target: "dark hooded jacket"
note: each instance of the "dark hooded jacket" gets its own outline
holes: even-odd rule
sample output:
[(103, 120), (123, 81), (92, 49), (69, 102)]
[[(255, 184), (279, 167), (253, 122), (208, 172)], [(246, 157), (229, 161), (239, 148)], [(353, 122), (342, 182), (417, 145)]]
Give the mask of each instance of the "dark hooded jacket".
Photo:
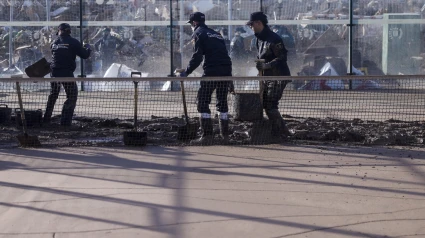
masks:
[(289, 68), (287, 64), (287, 50), (284, 45), (281, 37), (269, 29), (266, 25), (261, 33), (255, 34), (256, 38), (257, 55), (257, 59), (265, 59), (265, 63), (270, 64), (272, 69), (264, 70), (264, 76), (290, 76), (290, 72)]

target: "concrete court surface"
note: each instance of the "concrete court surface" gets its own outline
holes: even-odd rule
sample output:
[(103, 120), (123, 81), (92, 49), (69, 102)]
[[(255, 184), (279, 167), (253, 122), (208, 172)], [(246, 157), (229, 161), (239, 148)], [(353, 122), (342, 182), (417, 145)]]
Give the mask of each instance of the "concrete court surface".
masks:
[(425, 237), (425, 150), (420, 148), (406, 148), (299, 145), (276, 145), (272, 146), (230, 147), (148, 147), (141, 149), (87, 147), (83, 148), (0, 149), (0, 237), (50, 238), (75, 237), (168, 237), (172, 238), (201, 237), (414, 237)]

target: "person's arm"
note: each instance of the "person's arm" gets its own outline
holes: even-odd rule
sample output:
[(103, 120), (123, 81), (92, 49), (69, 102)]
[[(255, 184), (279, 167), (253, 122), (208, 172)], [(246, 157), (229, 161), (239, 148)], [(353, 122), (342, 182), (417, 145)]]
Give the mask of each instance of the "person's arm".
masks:
[(118, 41), (117, 51), (121, 50), (122, 48), (125, 44), (123, 40), (118, 37), (116, 37), (117, 43)]
[(95, 51), (99, 51), (99, 49), (102, 39), (100, 39), (95, 43), (94, 47), (95, 45)]
[(201, 38), (201, 34), (194, 34), (194, 52), (188, 66), (187, 67), (185, 72), (188, 76), (190, 74), (202, 63), (203, 59), (203, 55), (204, 55), (202, 42)]
[(286, 62), (287, 60), (287, 52), (288, 52), (285, 47), (282, 40), (280, 40), (270, 45), (270, 49), (271, 49), (276, 58), (265, 64), (270, 66), (265, 68), (272, 68), (276, 66), (277, 65), (281, 64), (281, 62)]
[(77, 41), (76, 42), (76, 55), (83, 59), (85, 59), (89, 58), (91, 53), (91, 49), (89, 44), (85, 44), (84, 47)]

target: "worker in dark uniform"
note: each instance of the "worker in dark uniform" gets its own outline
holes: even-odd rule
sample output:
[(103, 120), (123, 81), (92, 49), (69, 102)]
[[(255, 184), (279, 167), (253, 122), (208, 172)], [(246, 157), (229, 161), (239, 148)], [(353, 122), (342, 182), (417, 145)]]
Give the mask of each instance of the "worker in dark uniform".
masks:
[[(258, 53), (256, 67), (262, 76), (290, 76), (290, 71), (287, 62), (287, 51), (280, 36), (269, 29), (267, 16), (262, 12), (255, 12), (250, 15), (250, 19), (247, 23), (254, 32), (256, 37), (255, 44)], [(283, 92), (288, 82), (291, 82), (287, 80), (274, 81), (276, 80), (262, 80), (263, 92), (263, 107), (268, 117), (272, 124), (272, 136), (277, 139), (291, 135), (278, 109), (279, 101), (282, 97)]]
[(235, 34), (230, 44), (230, 55), (233, 65), (237, 65), (239, 67), (235, 67), (238, 69), (235, 73), (236, 76), (240, 76), (247, 75), (242, 71), (246, 70), (246, 68), (244, 64), (246, 64), (247, 60), (246, 61), (247, 53), (245, 49), (244, 40), (244, 39), (241, 35), (241, 34), (247, 32), (241, 27), (237, 27), (235, 31)]
[[(223, 37), (217, 32), (209, 28), (205, 24), (205, 15), (200, 12), (195, 12), (190, 15), (190, 19), (187, 23), (191, 24), (193, 31), (192, 40), (194, 43), (194, 52), (188, 66), (179, 76), (184, 77), (190, 74), (204, 61), (203, 68), (204, 72), (202, 77), (223, 77), (232, 76), (232, 64)], [(214, 90), (216, 90), (217, 105), (217, 110), (219, 113), (219, 118), (220, 134), (225, 143), (228, 139), (228, 105), (227, 100), (228, 88), (232, 81), (205, 81), (201, 80), (200, 86), (197, 97), (197, 110), (201, 115), (200, 120), (202, 132), (202, 137), (192, 143), (204, 145), (212, 143), (213, 137), (213, 127), (209, 105), (211, 102), (211, 97)]]
[(95, 45), (95, 51), (100, 52), (100, 56), (102, 60), (102, 66), (103, 74), (106, 74), (105, 73), (110, 66), (115, 62), (116, 58), (116, 51), (119, 51), (124, 46), (124, 42), (118, 34), (112, 33), (111, 32), (111, 28), (106, 27), (103, 31), (103, 37), (96, 42)]
[(231, 43), (228, 36), (228, 29), (223, 27), (224, 28), (219, 29), (221, 30), (219, 31), (223, 38), (226, 46), (227, 51), (230, 52), (230, 43)]
[(244, 39), (241, 35), (241, 34), (247, 32), (242, 28), (244, 27), (237, 27), (235, 31), (235, 35), (232, 40), (230, 44), (230, 56), (232, 60), (239, 60), (245, 58), (246, 54), (245, 46), (244, 43)]
[[(70, 36), (71, 32), (71, 28), (69, 24), (63, 23), (59, 25), (57, 33), (58, 37), (51, 45), (52, 57), (52, 61), (50, 65), (51, 69), (51, 77), (74, 77), (73, 73), (76, 68), (76, 55), (83, 59), (87, 59), (90, 55), (91, 50), (89, 45), (85, 45), (83, 48), (78, 40)], [(76, 82), (52, 82), (50, 95), (49, 95), (46, 109), (43, 120), (46, 123), (50, 122), (55, 103), (58, 97), (60, 90), (62, 84), (66, 93), (67, 99), (63, 105), (60, 124), (63, 126), (70, 126), (71, 124), (74, 111), (76, 104), (78, 93), (78, 88)]]

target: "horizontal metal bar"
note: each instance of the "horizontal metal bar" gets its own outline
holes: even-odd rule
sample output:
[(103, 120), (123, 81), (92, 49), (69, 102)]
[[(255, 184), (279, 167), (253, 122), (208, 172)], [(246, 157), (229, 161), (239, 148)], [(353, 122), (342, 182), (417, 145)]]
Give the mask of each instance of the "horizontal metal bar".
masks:
[[(85, 21), (82, 26), (131, 26), (135, 27), (148, 26), (170, 26), (170, 21)], [(349, 24), (349, 19), (341, 20), (334, 20), (330, 19), (326, 20), (315, 20), (309, 19), (307, 20), (275, 20), (277, 21), (270, 20), (269, 23), (273, 25), (299, 25), (303, 24), (316, 25), (344, 25)], [(395, 24), (425, 24), (425, 20), (421, 19), (354, 19), (354, 24), (372, 24), (376, 25)], [(62, 22), (48, 21), (41, 21), (37, 22), (33, 21), (18, 21), (14, 22), (6, 21), (0, 21), (0, 26), (57, 26)], [(215, 20), (206, 22), (207, 25), (230, 25), (237, 26), (246, 24), (247, 20)], [(174, 21), (173, 26), (183, 26), (188, 25), (185, 21)], [(79, 21), (67, 21), (72, 26), (79, 26)]]
[(230, 80), (234, 81), (259, 80), (269, 80), (273, 81), (282, 80), (302, 81), (321, 80), (369, 80), (392, 79), (400, 80), (415, 79), (425, 79), (425, 75), (393, 75), (371, 76), (355, 76), (346, 75), (342, 76), (276, 76), (254, 77), (187, 77), (183, 78), (177, 77), (153, 77), (131, 78), (62, 78), (0, 78), (0, 83), (7, 82), (33, 82), (37, 81), (39, 82), (43, 81), (48, 82), (87, 81), (94, 81), (92, 82), (100, 81), (104, 82), (113, 81), (201, 81), (223, 81)]

